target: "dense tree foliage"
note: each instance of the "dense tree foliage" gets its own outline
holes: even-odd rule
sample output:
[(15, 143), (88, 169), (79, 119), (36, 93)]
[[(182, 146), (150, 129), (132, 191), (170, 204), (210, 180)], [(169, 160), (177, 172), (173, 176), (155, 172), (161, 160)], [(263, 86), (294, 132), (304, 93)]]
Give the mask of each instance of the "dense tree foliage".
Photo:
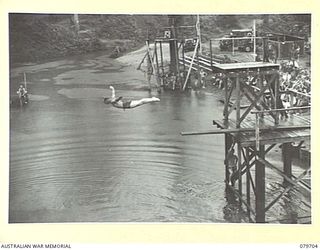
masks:
[[(142, 45), (147, 38), (152, 39), (158, 36), (162, 36), (165, 28), (172, 24), (169, 20), (175, 20), (176, 26), (186, 26), (195, 25), (197, 17), (194, 15), (102, 15), (98, 14), (88, 15), (79, 15), (80, 30), (77, 32), (72, 14), (27, 14), (11, 13), (9, 16), (9, 31), (10, 53), (11, 62), (18, 62), (33, 61), (89, 52), (100, 50), (112, 51), (117, 45), (123, 51), (131, 50)], [(205, 41), (213, 37), (219, 37), (233, 29), (250, 27), (254, 19), (262, 20), (259, 29), (264, 29), (279, 32), (289, 33), (301, 36), (310, 36), (310, 29), (311, 15), (307, 14), (289, 15), (200, 15), (201, 25), (202, 40)], [(191, 27), (180, 28), (179, 33), (190, 38), (196, 35), (195, 29)]]

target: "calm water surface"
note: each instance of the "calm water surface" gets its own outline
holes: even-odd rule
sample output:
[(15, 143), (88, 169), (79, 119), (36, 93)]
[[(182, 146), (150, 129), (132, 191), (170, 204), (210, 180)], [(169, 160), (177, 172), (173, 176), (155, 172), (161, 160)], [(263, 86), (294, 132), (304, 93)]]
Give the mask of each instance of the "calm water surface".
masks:
[[(222, 116), (222, 104), (218, 101), (222, 95), (219, 91), (211, 93), (182, 93), (164, 92), (160, 94), (147, 92), (144, 75), (132, 67), (122, 65), (106, 56), (91, 55), (48, 63), (18, 67), (11, 70), (11, 93), (21, 81), (26, 71), (31, 102), (24, 108), (12, 106), (10, 112), (10, 181), (9, 222), (231, 222), (235, 220), (231, 214), (236, 211), (226, 202), (224, 187), (224, 137), (220, 135), (183, 137), (179, 133), (185, 131), (213, 129), (212, 120)], [(108, 87), (111, 83), (116, 89), (118, 95), (135, 99), (154, 95), (162, 99), (160, 103), (147, 104), (135, 109), (124, 111), (104, 104), (101, 97), (111, 95)]]

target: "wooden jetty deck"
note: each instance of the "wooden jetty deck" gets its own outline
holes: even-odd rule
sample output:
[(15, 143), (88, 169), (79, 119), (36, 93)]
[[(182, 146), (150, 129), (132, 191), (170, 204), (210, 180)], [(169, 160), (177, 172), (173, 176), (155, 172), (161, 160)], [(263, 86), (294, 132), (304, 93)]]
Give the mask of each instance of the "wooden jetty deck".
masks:
[[(266, 115), (260, 122), (259, 126), (260, 130), (260, 136), (259, 140), (261, 145), (265, 145), (277, 143), (298, 142), (306, 140), (310, 140), (310, 128), (305, 128), (299, 129), (299, 127), (307, 126), (311, 126), (310, 116), (306, 114), (292, 114), (288, 118), (279, 120), (279, 124), (276, 126), (274, 126), (274, 121), (272, 117)], [(256, 141), (256, 137), (254, 128), (256, 127), (256, 121), (254, 115), (248, 115), (245, 120), (241, 124), (241, 128), (251, 128), (254, 130), (251, 132), (243, 132), (237, 133), (238, 139), (242, 146), (251, 146), (255, 145)], [(236, 129), (236, 121), (230, 117), (227, 124), (226, 124), (223, 119), (213, 121), (214, 125), (221, 129)], [(277, 130), (276, 131), (277, 127), (295, 127), (295, 129), (290, 130), (290, 129), (282, 131)], [(236, 134), (235, 132), (230, 134)]]
[[(247, 208), (247, 214), (250, 220), (260, 223), (266, 223), (265, 216), (272, 206), (297, 185), (303, 185), (309, 192), (312, 188), (303, 182), (303, 177), (307, 175), (309, 169), (306, 169), (297, 177), (292, 174), (292, 158), (293, 150), (302, 146), (306, 142), (310, 141), (311, 124), (310, 115), (310, 106), (288, 109), (284, 109), (280, 107), (279, 65), (267, 62), (225, 63), (213, 63), (198, 56), (191, 58), (184, 58), (183, 63), (189, 65), (189, 71), (202, 69), (208, 72), (217, 73), (222, 73), (224, 85), (224, 108), (222, 117), (212, 121), (219, 128), (211, 131), (182, 133), (186, 135), (225, 134), (225, 177), (226, 185), (239, 199), (239, 205), (244, 204)], [(266, 205), (266, 168), (270, 168), (283, 178), (285, 189), (270, 203)], [(276, 144), (281, 145), (283, 165), (282, 169), (268, 161), (267, 155)], [(236, 170), (230, 172), (230, 168), (234, 169), (235, 166), (229, 166), (229, 160), (230, 154), (237, 159)], [(301, 114), (289, 114), (289, 118), (280, 118), (283, 112), (297, 112)], [(257, 85), (252, 84), (246, 80), (249, 75), (257, 80)], [(236, 97), (235, 101), (230, 105), (232, 95)], [(249, 105), (246, 109), (242, 109), (244, 102)], [(272, 100), (267, 102), (266, 95)], [(251, 215), (255, 215), (255, 219), (251, 219)], [(254, 175), (250, 172), (255, 168)], [(255, 195), (252, 201), (252, 194)]]
[(243, 71), (248, 69), (252, 70), (261, 69), (265, 70), (266, 69), (270, 70), (274, 69), (278, 69), (279, 65), (279, 64), (272, 63), (268, 62), (239, 62), (223, 63), (219, 63), (212, 60), (207, 59), (205, 56), (200, 56), (193, 58), (189, 56), (184, 56), (184, 58), (179, 58), (179, 62), (181, 65), (185, 65), (187, 67), (191, 67), (192, 70), (198, 70), (198, 67), (209, 73), (211, 72), (215, 73), (218, 72), (222, 72), (232, 70), (232, 72)]

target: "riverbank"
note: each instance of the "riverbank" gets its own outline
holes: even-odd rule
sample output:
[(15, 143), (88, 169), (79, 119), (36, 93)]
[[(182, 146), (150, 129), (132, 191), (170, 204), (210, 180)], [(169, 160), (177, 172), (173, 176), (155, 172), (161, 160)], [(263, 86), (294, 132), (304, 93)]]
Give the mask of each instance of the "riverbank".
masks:
[(74, 20), (74, 15), (70, 14), (53, 15), (47, 14), (10, 14), (9, 19), (10, 61), (11, 65), (15, 65), (27, 62), (38, 63), (44, 60), (55, 60), (64, 57), (102, 51), (109, 54), (110, 56), (114, 56), (114, 51), (117, 50), (122, 54), (135, 49), (143, 45), (148, 33), (153, 36), (159, 27), (165, 25), (167, 21), (165, 16), (156, 15), (151, 17), (146, 15), (78, 15), (78, 26)]
[[(146, 39), (153, 40), (157, 37), (162, 37), (164, 30), (168, 25), (169, 19), (168, 15), (130, 15), (120, 14), (116, 15), (110, 14), (106, 15), (94, 14), (31, 14), (13, 13), (9, 15), (9, 31), (10, 61), (11, 65), (28, 62), (38, 63), (44, 60), (55, 60), (67, 56), (71, 56), (100, 51), (104, 51), (116, 57), (114, 51), (118, 51), (120, 55), (144, 45)], [(267, 30), (271, 30), (283, 33), (288, 33), (298, 36), (302, 34), (310, 36), (310, 15), (201, 15), (201, 21), (202, 41), (205, 42), (214, 37), (221, 37), (230, 33), (232, 29), (236, 29), (251, 28), (254, 19), (258, 25), (257, 30), (262, 31)], [(185, 25), (194, 26), (196, 22), (196, 15), (177, 15), (179, 23)], [(183, 38), (194, 38), (196, 34), (195, 28), (189, 28), (178, 31)], [(282, 25), (273, 25), (278, 23)]]

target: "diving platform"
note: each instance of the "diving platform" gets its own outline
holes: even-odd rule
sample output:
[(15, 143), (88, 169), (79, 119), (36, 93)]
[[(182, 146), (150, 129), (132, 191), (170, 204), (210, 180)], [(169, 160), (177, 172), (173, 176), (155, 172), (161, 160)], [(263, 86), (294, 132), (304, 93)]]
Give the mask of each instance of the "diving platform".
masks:
[(179, 64), (183, 65), (196, 71), (198, 70), (198, 68), (202, 69), (208, 73), (214, 73), (237, 72), (261, 70), (275, 70), (279, 69), (279, 64), (267, 62), (239, 62), (221, 63), (221, 60), (217, 61), (211, 60), (204, 56), (195, 57), (192, 61), (192, 57), (188, 56), (184, 56), (184, 58), (179, 58)]
[[(270, 145), (276, 143), (296, 143), (302, 141), (306, 141), (310, 140), (310, 130), (311, 128), (310, 115), (306, 114), (291, 114), (288, 118), (279, 120), (279, 124), (275, 127), (273, 117), (265, 115), (260, 121), (259, 126), (259, 141), (260, 145)], [(241, 124), (241, 128), (239, 132), (229, 133), (238, 136), (238, 141), (243, 147), (252, 146), (256, 146), (256, 120), (253, 114), (246, 118)], [(232, 130), (237, 131), (235, 119), (229, 119), (227, 124), (223, 119), (218, 120), (213, 120), (213, 125), (217, 125), (217, 128), (232, 131)]]
[[(295, 151), (300, 149), (305, 142), (310, 142), (311, 125), (310, 112), (310, 106), (299, 107), (284, 109), (281, 103), (279, 83), (279, 64), (264, 62), (224, 63), (213, 63), (203, 58), (194, 56), (193, 58), (188, 57), (182, 62), (189, 64), (189, 70), (197, 70), (202, 69), (208, 72), (217, 73), (222, 73), (222, 77), (224, 89), (224, 105), (222, 117), (212, 120), (217, 129), (210, 131), (185, 132), (181, 135), (198, 135), (225, 134), (225, 178), (226, 188), (236, 194), (240, 206), (245, 205), (247, 209), (247, 215), (250, 221), (258, 223), (266, 223), (266, 213), (286, 194), (298, 186), (310, 192), (312, 187), (304, 182), (303, 178), (309, 173), (310, 166), (297, 176), (292, 174), (292, 157)], [(279, 190), (279, 195), (268, 204), (266, 202), (266, 168), (271, 169), (283, 178), (284, 190)], [(281, 147), (282, 153), (283, 169), (267, 160), (268, 153), (277, 145)], [(230, 166), (231, 156), (237, 159), (236, 166)], [(234, 102), (230, 103), (231, 97), (235, 98)], [(243, 108), (244, 103), (247, 107)], [(255, 168), (254, 173), (251, 172)]]
[[(224, 89), (223, 100), (224, 105), (221, 117), (215, 117), (213, 123), (217, 128), (209, 131), (181, 132), (185, 136), (219, 134), (223, 134), (225, 142), (225, 158), (224, 162), (225, 174), (226, 191), (230, 191), (236, 196), (240, 208), (244, 205), (247, 209), (247, 215), (250, 222), (266, 223), (266, 213), (286, 194), (298, 186), (310, 191), (312, 187), (302, 180), (310, 172), (310, 165), (295, 177), (292, 171), (292, 159), (294, 154), (306, 144), (310, 145), (311, 130), (310, 111), (310, 106), (299, 107), (284, 109), (281, 98), (281, 94), (298, 95), (308, 99), (307, 105), (310, 105), (310, 95), (292, 90), (280, 91), (280, 64), (269, 62), (268, 55), (264, 53), (262, 63), (248, 57), (248, 62), (240, 62), (230, 58), (226, 55), (221, 56), (213, 54), (211, 41), (210, 45), (210, 55), (200, 54), (200, 39), (197, 39), (193, 52), (186, 53), (185, 45), (176, 38), (173, 21), (171, 31), (173, 37), (157, 39), (155, 42), (152, 56), (149, 46), (146, 54), (149, 64), (149, 76), (153, 73), (156, 77), (158, 86), (172, 84), (172, 89), (186, 90), (192, 78), (192, 70), (197, 80), (202, 78), (201, 69), (208, 74), (219, 74), (219, 85)], [(267, 204), (270, 199), (266, 199), (266, 180), (267, 168), (278, 173), (283, 180), (283, 189), (275, 190), (279, 195)], [(268, 154), (277, 144), (282, 151), (282, 164), (268, 161)], [(170, 62), (167, 72), (164, 61), (162, 43), (169, 43)]]

